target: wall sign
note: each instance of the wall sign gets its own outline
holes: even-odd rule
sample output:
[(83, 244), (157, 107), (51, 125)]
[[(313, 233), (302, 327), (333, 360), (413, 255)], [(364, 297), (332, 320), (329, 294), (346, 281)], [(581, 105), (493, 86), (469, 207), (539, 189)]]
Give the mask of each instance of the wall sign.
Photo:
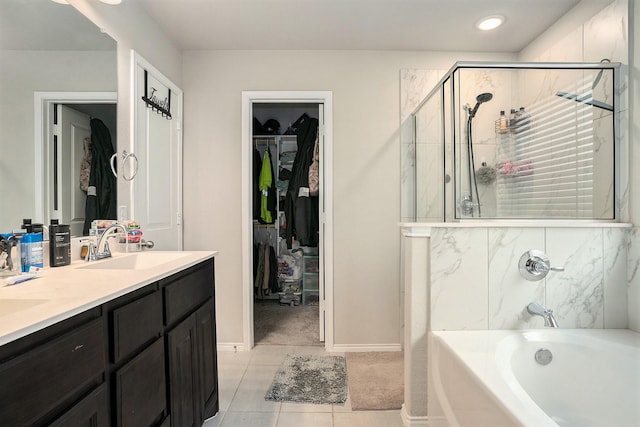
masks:
[(148, 74), (148, 70), (144, 70), (144, 81), (145, 93), (142, 99), (148, 107), (170, 120), (172, 118), (170, 110), (171, 110), (171, 90), (167, 87), (163, 85), (157, 80)]

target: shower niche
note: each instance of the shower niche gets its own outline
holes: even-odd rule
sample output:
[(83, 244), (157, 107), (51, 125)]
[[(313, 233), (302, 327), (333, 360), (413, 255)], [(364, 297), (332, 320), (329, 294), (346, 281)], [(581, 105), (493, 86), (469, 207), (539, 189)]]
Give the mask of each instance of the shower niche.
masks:
[(616, 156), (620, 155), (616, 142), (618, 119), (617, 87), (619, 64), (604, 61), (600, 63), (495, 63), (457, 62), (412, 113), (414, 153), (414, 220), (421, 222), (442, 222), (475, 219), (549, 219), (614, 220), (618, 218), (616, 197), (619, 180)]

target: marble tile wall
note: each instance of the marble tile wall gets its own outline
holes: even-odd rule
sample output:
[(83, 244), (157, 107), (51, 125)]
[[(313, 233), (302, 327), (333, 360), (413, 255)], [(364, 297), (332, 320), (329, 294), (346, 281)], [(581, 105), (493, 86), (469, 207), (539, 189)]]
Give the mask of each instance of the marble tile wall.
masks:
[[(417, 205), (424, 206), (442, 205), (434, 200), (432, 188), (426, 188), (418, 195), (415, 188), (416, 174), (429, 169), (424, 166), (430, 161), (436, 161), (442, 157), (440, 145), (425, 140), (421, 141), (419, 147), (414, 146), (414, 129), (411, 114), (424, 99), (446, 72), (445, 70), (404, 69), (400, 71), (400, 110), (401, 124), (400, 128), (401, 148), (401, 221), (425, 221), (434, 220), (441, 221), (442, 216), (438, 217), (438, 213), (428, 212), (423, 209), (419, 214), (417, 210)], [(416, 154), (422, 167), (417, 172), (416, 161)], [(424, 176), (424, 182), (434, 183), (430, 176)]]
[[(521, 228), (478, 227), (471, 228), (439, 227), (433, 229), (431, 240), (431, 325), (433, 330), (464, 330), (537, 328), (543, 326), (542, 318), (529, 316), (525, 306), (534, 301), (553, 310), (561, 328), (627, 328), (633, 316), (627, 316), (627, 307), (640, 305), (632, 301), (634, 291), (638, 296), (638, 284), (628, 291), (627, 275), (633, 275), (634, 270), (628, 265), (640, 265), (640, 252), (634, 230), (617, 227), (554, 228), (532, 227)], [(564, 272), (550, 272), (546, 279), (535, 282), (527, 281), (518, 272), (518, 262), (522, 254), (531, 249), (544, 250), (552, 265), (566, 268)]]
[(627, 241), (627, 274), (628, 286), (627, 290), (628, 300), (628, 324), (630, 329), (640, 332), (640, 228), (634, 228), (629, 231), (629, 237)]

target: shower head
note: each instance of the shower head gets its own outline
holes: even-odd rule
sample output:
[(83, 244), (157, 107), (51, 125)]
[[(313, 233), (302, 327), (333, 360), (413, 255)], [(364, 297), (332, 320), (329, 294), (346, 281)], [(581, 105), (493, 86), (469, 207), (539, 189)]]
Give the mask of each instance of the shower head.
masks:
[(493, 94), (491, 93), (480, 93), (476, 98), (477, 103), (476, 104), (473, 109), (469, 112), (469, 119), (471, 119), (476, 116), (475, 115), (478, 109), (481, 104), (489, 101), (493, 98)]
[(491, 93), (480, 93), (476, 98), (476, 99), (479, 104), (490, 101), (493, 97), (493, 94)]

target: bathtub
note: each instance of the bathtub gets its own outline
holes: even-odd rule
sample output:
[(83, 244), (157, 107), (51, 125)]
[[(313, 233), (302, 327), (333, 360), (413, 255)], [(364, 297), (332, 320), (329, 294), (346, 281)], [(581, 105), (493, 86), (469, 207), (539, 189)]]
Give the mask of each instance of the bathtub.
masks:
[(457, 426), (517, 426), (640, 427), (640, 334), (629, 330), (590, 330), (543, 329), (515, 331), (432, 331), (430, 338), (429, 377), (430, 401), (435, 393), (435, 402), (429, 405), (430, 411), (441, 412), (442, 425)]

